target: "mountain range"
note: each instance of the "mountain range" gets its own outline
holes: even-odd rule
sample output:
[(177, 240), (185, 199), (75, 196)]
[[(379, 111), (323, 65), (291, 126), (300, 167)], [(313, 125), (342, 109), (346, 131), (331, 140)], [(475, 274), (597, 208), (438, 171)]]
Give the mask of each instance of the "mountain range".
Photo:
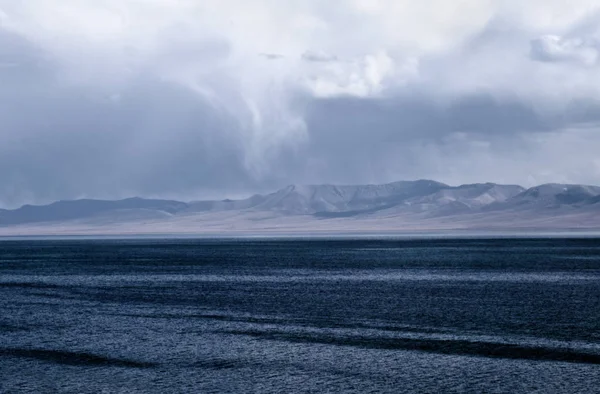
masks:
[(178, 234), (270, 233), (367, 232), (394, 232), (472, 230), (537, 231), (600, 230), (600, 187), (569, 184), (546, 184), (526, 189), (520, 186), (486, 183), (451, 186), (431, 180), (415, 180), (376, 185), (291, 185), (266, 195), (256, 195), (240, 200), (217, 200), (185, 202), (170, 200), (132, 198), (111, 201), (87, 199), (57, 202), (47, 205), (26, 205), (14, 210), (0, 210), (0, 235), (95, 234)]

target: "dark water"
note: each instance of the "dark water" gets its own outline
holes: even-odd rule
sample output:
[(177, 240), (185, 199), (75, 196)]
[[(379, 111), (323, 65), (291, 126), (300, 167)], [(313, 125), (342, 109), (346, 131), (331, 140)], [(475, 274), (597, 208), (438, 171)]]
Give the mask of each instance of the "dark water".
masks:
[(134, 393), (223, 392), (281, 393), (286, 392), (421, 392), (600, 393), (600, 239), (528, 239), (448, 240), (213, 241), (200, 240), (0, 241), (0, 392)]

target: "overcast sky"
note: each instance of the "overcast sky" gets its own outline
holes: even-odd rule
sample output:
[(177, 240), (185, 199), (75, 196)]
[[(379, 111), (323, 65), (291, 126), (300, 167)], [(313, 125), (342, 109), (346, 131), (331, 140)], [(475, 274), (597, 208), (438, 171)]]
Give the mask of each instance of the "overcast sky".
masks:
[(188, 199), (236, 197), (275, 189), (291, 183), (380, 183), (398, 180), (428, 178), (452, 184), (489, 181), (530, 185), (549, 182), (600, 184), (600, 2), (577, 0), (125, 0), (0, 0), (0, 207), (86, 197), (118, 198), (136, 195)]

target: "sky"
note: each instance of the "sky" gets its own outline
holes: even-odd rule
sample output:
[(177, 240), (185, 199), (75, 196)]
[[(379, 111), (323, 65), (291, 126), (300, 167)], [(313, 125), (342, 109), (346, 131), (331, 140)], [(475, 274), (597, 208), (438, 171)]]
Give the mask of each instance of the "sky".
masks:
[(289, 184), (358, 184), (429, 178), (451, 184), (494, 182), (529, 186), (550, 182), (600, 184), (600, 2), (596, 0), (418, 0), (0, 0), (0, 207), (16, 207), (26, 203), (40, 204), (62, 199), (146, 197), (175, 198), (185, 200), (240, 197), (257, 192), (269, 192)]

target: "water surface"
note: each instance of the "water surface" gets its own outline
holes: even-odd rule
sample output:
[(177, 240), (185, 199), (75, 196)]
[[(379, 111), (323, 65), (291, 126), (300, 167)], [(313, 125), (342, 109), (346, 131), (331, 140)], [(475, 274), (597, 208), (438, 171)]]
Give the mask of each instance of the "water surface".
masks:
[(0, 392), (107, 392), (258, 392), (390, 392), (600, 392), (600, 239), (468, 239), (356, 240), (174, 240), (7, 240), (0, 244)]

